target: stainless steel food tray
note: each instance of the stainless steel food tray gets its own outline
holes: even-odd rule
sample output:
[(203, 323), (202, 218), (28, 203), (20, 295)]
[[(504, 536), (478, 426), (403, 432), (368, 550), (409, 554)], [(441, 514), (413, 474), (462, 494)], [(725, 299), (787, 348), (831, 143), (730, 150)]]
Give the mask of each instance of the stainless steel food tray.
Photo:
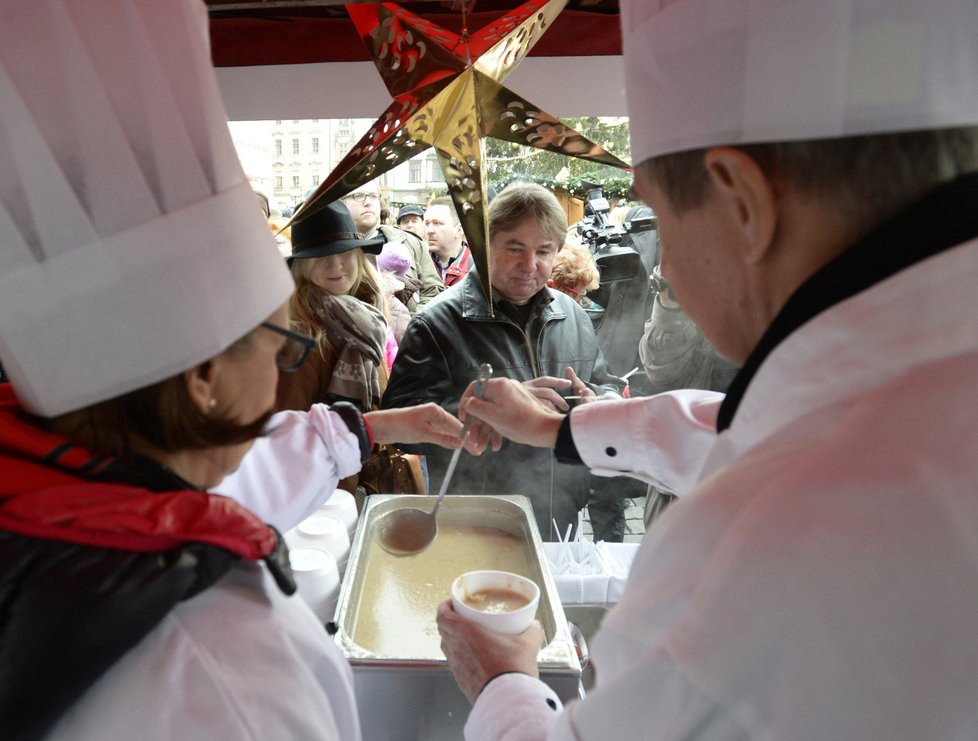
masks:
[[(460, 739), (469, 704), (456, 686), (444, 657), (418, 659), (404, 656), (379, 655), (355, 642), (358, 611), (371, 607), (364, 604), (364, 576), (368, 569), (371, 543), (376, 541), (378, 520), (392, 510), (402, 506), (431, 507), (434, 499), (422, 496), (379, 495), (368, 497), (354, 541), (338, 602), (335, 639), (353, 667), (364, 739)], [(528, 575), (541, 586), (541, 598), (537, 616), (544, 629), (546, 641), (538, 656), (540, 675), (565, 702), (579, 695), (581, 668), (550, 571), (529, 501), (523, 496), (450, 496), (445, 497), (438, 514), (440, 525), (462, 524), (497, 528), (522, 539), (530, 571)]]

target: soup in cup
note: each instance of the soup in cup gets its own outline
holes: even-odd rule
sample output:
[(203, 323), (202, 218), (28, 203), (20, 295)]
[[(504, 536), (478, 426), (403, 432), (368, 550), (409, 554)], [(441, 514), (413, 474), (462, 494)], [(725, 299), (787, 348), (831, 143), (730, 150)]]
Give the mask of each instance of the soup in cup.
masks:
[(463, 617), (473, 621), (494, 632), (502, 634), (518, 634), (527, 629), (535, 617), (540, 595), (539, 585), (527, 578), (507, 571), (469, 571), (456, 578), (452, 585), (452, 601), (455, 611)]

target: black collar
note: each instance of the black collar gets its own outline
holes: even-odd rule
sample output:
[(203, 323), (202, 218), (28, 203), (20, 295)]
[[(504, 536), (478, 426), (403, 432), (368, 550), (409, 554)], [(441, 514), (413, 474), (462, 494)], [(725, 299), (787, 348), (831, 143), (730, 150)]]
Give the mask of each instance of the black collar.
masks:
[(823, 311), (928, 258), (978, 236), (978, 173), (969, 173), (939, 187), (871, 232), (842, 254), (819, 270), (798, 288), (772, 322), (731, 384), (720, 408), (717, 423), (718, 433), (728, 428), (753, 377), (768, 355), (793, 332)]
[(506, 299), (500, 298), (494, 301), (495, 308), (501, 312), (524, 330), (535, 312), (542, 311), (544, 307), (553, 300), (548, 289), (544, 288), (524, 304), (519, 306)]
[(204, 491), (189, 483), (171, 470), (152, 458), (136, 454), (129, 454), (113, 460), (92, 479), (98, 481), (129, 484), (142, 487), (154, 492), (166, 492), (186, 490)]

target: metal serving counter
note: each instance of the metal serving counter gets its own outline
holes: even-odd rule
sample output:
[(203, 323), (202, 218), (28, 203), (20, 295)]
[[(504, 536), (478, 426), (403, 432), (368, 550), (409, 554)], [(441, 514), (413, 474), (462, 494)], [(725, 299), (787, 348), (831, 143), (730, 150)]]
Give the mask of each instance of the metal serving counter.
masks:
[[(377, 544), (377, 521), (389, 511), (402, 506), (432, 507), (433, 500), (422, 496), (369, 496), (356, 534), (338, 602), (335, 639), (353, 667), (363, 737), (371, 741), (460, 739), (470, 706), (456, 685), (438, 645), (433, 605), (449, 597), (450, 583), (459, 573), (480, 568), (514, 570), (513, 561), (499, 561), (501, 549), (483, 550), (461, 546), (450, 558), (438, 551), (439, 538), (449, 539), (474, 528), (493, 528), (512, 541), (520, 566), (542, 589), (537, 616), (544, 628), (546, 643), (538, 655), (540, 675), (565, 702), (579, 695), (581, 667), (527, 498), (520, 496), (446, 496), (438, 514), (439, 536), (429, 549), (431, 553), (399, 558), (386, 553)], [(384, 587), (385, 582), (396, 588), (420, 574), (419, 586), (405, 593)], [(423, 601), (421, 622), (407, 613), (417, 600)]]

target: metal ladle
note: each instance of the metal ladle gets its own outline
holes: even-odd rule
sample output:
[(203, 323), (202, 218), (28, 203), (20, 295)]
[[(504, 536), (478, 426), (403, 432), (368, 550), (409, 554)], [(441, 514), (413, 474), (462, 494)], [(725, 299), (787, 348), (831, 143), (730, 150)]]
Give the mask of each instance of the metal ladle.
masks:
[[(453, 453), (434, 505), (430, 513), (414, 507), (406, 507), (394, 510), (384, 516), (378, 523), (379, 533), (379, 542), (382, 548), (392, 554), (398, 556), (412, 555), (426, 549), (437, 535), (436, 515), (457, 465), (462, 449), (461, 444)], [(480, 368), (473, 396), (482, 398), (492, 374), (492, 367), (487, 363), (483, 363)], [(475, 417), (469, 416), (465, 421), (460, 434), (463, 446)]]

